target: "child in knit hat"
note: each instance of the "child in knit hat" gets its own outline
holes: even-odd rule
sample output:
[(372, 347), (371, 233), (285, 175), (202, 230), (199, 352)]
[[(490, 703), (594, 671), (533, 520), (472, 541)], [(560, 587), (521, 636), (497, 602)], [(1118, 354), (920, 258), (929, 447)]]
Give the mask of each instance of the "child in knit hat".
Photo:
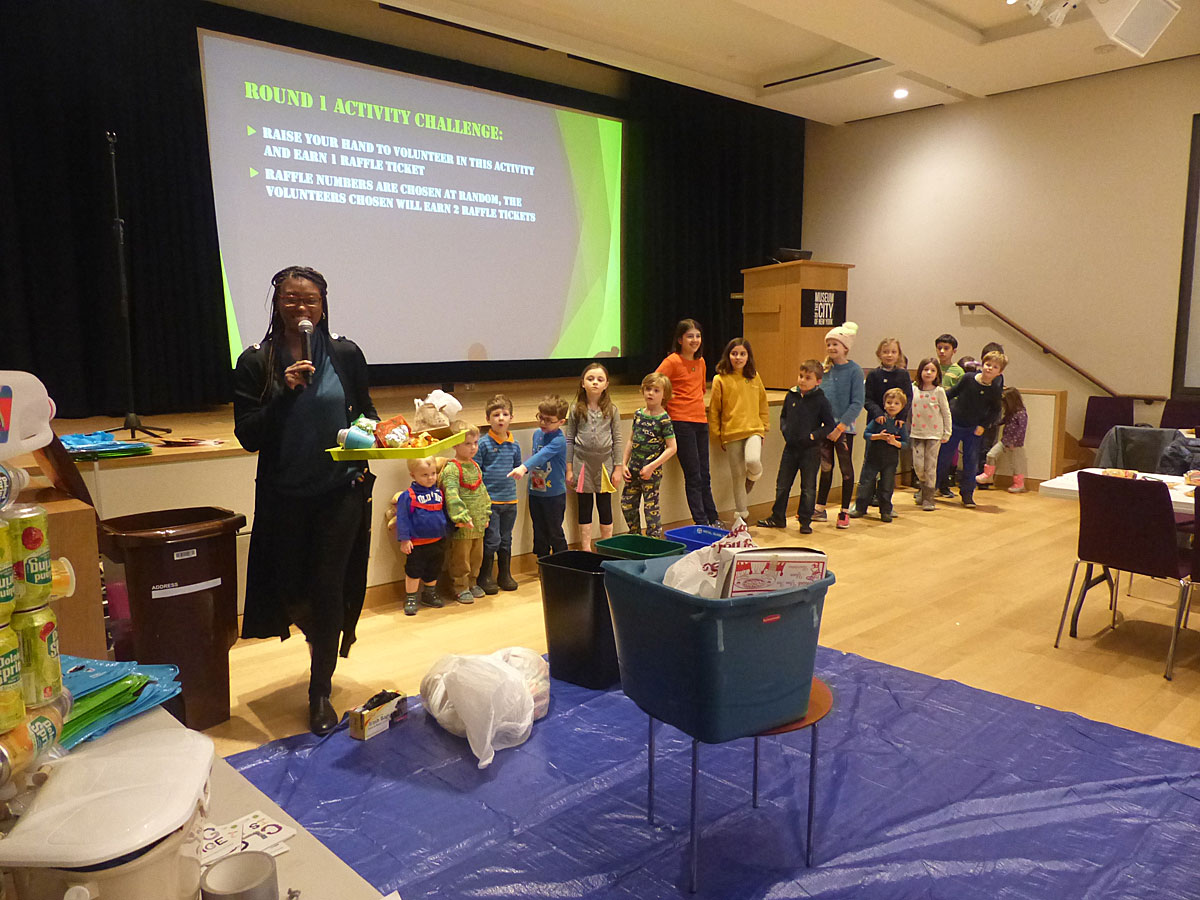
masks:
[(864, 405), (864, 378), (862, 368), (848, 358), (858, 331), (857, 323), (847, 322), (826, 332), (825, 341), (827, 355), (824, 362), (825, 374), (820, 385), (828, 400), (838, 424), (828, 433), (821, 449), (821, 468), (813, 521), (827, 521), (825, 507), (832, 484), (833, 463), (835, 455), (842, 478), (841, 495), (841, 508), (835, 525), (839, 528), (849, 528), (849, 509), (855, 482), (852, 456), (855, 422)]

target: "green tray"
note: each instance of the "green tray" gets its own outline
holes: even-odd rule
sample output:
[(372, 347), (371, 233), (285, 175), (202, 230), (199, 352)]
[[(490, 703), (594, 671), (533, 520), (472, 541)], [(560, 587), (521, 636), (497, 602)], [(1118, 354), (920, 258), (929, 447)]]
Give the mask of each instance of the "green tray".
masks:
[(427, 447), (415, 448), (374, 448), (358, 449), (330, 448), (326, 451), (337, 461), (352, 461), (423, 458), (440, 455), (441, 451), (446, 450), (464, 441), (466, 432), (462, 431), (435, 442)]

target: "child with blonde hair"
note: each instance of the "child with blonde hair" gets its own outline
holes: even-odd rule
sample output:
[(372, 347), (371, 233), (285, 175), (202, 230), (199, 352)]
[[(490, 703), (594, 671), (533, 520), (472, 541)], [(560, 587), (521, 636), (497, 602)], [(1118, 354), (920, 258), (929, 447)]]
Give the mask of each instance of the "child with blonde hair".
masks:
[(623, 465), (628, 476), (621, 499), (621, 509), (631, 534), (641, 533), (641, 515), (645, 516), (645, 534), (652, 537), (662, 537), (659, 491), (661, 483), (663, 464), (678, 452), (672, 421), (663, 406), (671, 397), (671, 381), (662, 373), (653, 372), (644, 377), (641, 386), (645, 406), (636, 412), (633, 419), (631, 439), (625, 447)]
[(925, 358), (918, 365), (909, 422), (914, 475), (920, 484), (914, 500), (927, 512), (936, 508), (934, 500), (937, 477), (937, 463), (941, 445), (950, 439), (952, 427), (952, 419), (945, 390), (942, 385), (944, 375), (937, 359)]
[(436, 592), (436, 583), (442, 568), (445, 552), (447, 524), (442, 491), (438, 484), (438, 474), (435, 462), (430, 458), (417, 458), (406, 461), (412, 481), (410, 487), (395, 496), (395, 536), (405, 556), (405, 615), (417, 615), (418, 603), (440, 609), (444, 604)]
[(907, 445), (909, 429), (904, 416), (907, 400), (905, 393), (899, 388), (890, 388), (883, 397), (884, 422), (871, 419), (863, 433), (867, 442), (854, 510), (848, 514), (853, 518), (865, 517), (871, 498), (877, 499), (882, 522), (888, 523), (893, 520), (892, 497), (900, 450)]
[(747, 496), (763, 472), (761, 460), (763, 437), (769, 428), (769, 417), (766, 390), (757, 372), (750, 342), (739, 336), (728, 342), (716, 367), (717, 373), (713, 380), (708, 410), (710, 433), (714, 434), (726, 454), (730, 470), (736, 515), (745, 521), (749, 517)]
[(849, 359), (849, 353), (859, 329), (855, 322), (846, 322), (826, 332), (825, 343), (827, 356), (824, 362), (825, 375), (821, 382), (821, 388), (828, 400), (837, 424), (826, 435), (821, 445), (820, 473), (815, 507), (812, 516), (812, 521), (827, 521), (825, 506), (832, 484), (832, 472), (835, 453), (842, 479), (841, 490), (841, 507), (836, 524), (838, 528), (848, 528), (850, 523), (849, 510), (855, 482), (852, 452), (856, 420), (864, 405), (864, 379), (861, 367)]
[(607, 370), (601, 363), (590, 363), (583, 371), (575, 403), (569, 412), (564, 432), (566, 440), (566, 475), (568, 487), (577, 493), (577, 519), (580, 526), (581, 548), (586, 551), (591, 550), (593, 497), (599, 515), (601, 539), (611, 537), (613, 532), (612, 497), (623, 480), (623, 439), (620, 428), (620, 412), (608, 395), (609, 378)]
[(988, 452), (983, 474), (977, 478), (977, 484), (992, 484), (998, 467), (1006, 462), (1011, 466), (1012, 484), (1008, 490), (1012, 493), (1025, 492), (1025, 475), (1027, 471), (1027, 460), (1024, 446), (1028, 420), (1028, 414), (1019, 390), (1014, 387), (1004, 387), (1002, 391), (1002, 430), (1000, 438)]
[(491, 515), (491, 500), (484, 482), (481, 468), (474, 460), (478, 445), (479, 428), (463, 420), (457, 420), (450, 425), (454, 432), (465, 432), (465, 440), (454, 447), (454, 457), (448, 460), (442, 469), (439, 481), (444, 498), (446, 512), (454, 528), (449, 550), (449, 573), (457, 599), (461, 603), (468, 605), (485, 592), (475, 583), (474, 575), (479, 571), (483, 556), (483, 541)]

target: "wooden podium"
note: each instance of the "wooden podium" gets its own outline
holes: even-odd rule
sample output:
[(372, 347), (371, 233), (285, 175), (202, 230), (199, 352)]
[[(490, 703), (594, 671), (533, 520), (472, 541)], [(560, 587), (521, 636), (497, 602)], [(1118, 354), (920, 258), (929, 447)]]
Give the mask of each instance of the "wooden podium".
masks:
[(809, 358), (821, 360), (825, 357), (824, 335), (829, 329), (846, 321), (846, 300), (849, 264), (814, 261), (795, 261), (744, 269), (743, 335), (752, 345), (758, 372), (767, 388), (786, 389), (796, 384), (799, 362)]

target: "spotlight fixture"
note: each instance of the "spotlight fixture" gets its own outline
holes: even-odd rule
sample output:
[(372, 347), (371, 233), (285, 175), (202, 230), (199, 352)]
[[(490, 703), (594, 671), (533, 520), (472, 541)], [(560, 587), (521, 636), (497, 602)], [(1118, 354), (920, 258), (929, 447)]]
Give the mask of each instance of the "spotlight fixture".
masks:
[(907, 89), (899, 88), (894, 91), (893, 95), (896, 100), (905, 99), (909, 93)]

